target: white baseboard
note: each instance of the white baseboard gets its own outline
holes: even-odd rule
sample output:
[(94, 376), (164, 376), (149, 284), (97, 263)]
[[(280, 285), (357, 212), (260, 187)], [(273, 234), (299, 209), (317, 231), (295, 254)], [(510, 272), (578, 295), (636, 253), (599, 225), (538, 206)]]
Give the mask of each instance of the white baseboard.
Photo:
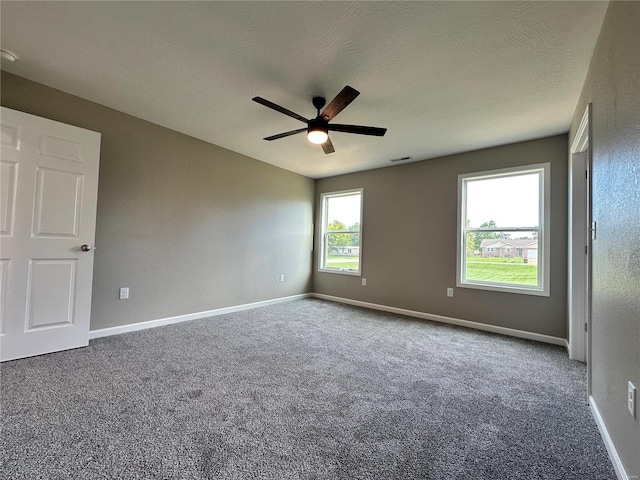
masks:
[(131, 324), (94, 330), (89, 331), (89, 340), (98, 338), (163, 326), (203, 318), (257, 308), (275, 304), (297, 300), (312, 296), (308, 294), (302, 294), (245, 304), (182, 315), (147, 321)]
[(598, 409), (595, 401), (593, 397), (589, 395), (589, 404), (604, 443), (617, 476), (619, 480), (630, 480), (637, 479), (637, 476), (631, 477), (627, 475), (621, 460), (614, 445)]
[(89, 331), (89, 340), (97, 338), (131, 332), (203, 318), (256, 308), (311, 297), (383, 311), (449, 324), (510, 336), (528, 339), (563, 346), (567, 345), (566, 339), (530, 332), (443, 316), (372, 303), (316, 293), (307, 293), (246, 304), (181, 315), (131, 324), (94, 330)]
[(566, 339), (552, 336), (487, 324), (438, 315), (371, 303), (323, 294), (314, 293), (310, 295), (316, 298), (368, 308), (418, 318), (480, 330), (515, 337), (533, 340), (546, 343), (562, 346), (567, 346)]

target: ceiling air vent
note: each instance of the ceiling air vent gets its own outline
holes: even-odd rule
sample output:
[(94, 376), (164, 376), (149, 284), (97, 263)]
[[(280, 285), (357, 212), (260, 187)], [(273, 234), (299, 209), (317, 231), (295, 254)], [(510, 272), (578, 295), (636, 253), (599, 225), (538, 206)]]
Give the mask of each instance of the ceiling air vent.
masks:
[(404, 157), (393, 159), (392, 159), (389, 161), (393, 163), (398, 162), (405, 161), (411, 159), (411, 157), (410, 156), (406, 156)]

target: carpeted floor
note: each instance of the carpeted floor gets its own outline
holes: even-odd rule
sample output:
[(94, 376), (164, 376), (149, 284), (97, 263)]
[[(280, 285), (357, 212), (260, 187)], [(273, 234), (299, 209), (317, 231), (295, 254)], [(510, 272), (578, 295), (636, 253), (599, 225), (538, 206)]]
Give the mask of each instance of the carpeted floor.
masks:
[(570, 361), (562, 348), (312, 299), (304, 300), (91, 341), (87, 348), (5, 363), (1, 367), (1, 479), (224, 479), (616, 479), (615, 475), (585, 399), (585, 365)]

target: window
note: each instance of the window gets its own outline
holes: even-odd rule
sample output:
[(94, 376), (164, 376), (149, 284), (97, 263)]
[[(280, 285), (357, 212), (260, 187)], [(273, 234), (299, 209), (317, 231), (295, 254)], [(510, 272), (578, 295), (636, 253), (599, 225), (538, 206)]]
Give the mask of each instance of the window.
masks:
[(549, 227), (550, 163), (460, 175), (458, 179), (458, 239), (457, 286), (461, 287), (549, 296)]
[(320, 270), (328, 272), (359, 275), (361, 270), (361, 241), (362, 203), (363, 189), (346, 191), (321, 194), (322, 217), (322, 236), (321, 240), (322, 246), (320, 257)]

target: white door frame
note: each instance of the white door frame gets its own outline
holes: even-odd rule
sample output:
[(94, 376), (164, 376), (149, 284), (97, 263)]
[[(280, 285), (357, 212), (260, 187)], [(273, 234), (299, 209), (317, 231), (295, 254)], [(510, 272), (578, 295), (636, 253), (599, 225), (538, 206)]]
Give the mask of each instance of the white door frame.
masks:
[(591, 145), (592, 103), (587, 106), (571, 146), (569, 158), (569, 173), (568, 282), (569, 349), (570, 358), (587, 363), (588, 375), (588, 392), (590, 393), (591, 367), (590, 369), (591, 335), (590, 315), (591, 297), (591, 234), (592, 230), (591, 209), (591, 179), (592, 149)]

